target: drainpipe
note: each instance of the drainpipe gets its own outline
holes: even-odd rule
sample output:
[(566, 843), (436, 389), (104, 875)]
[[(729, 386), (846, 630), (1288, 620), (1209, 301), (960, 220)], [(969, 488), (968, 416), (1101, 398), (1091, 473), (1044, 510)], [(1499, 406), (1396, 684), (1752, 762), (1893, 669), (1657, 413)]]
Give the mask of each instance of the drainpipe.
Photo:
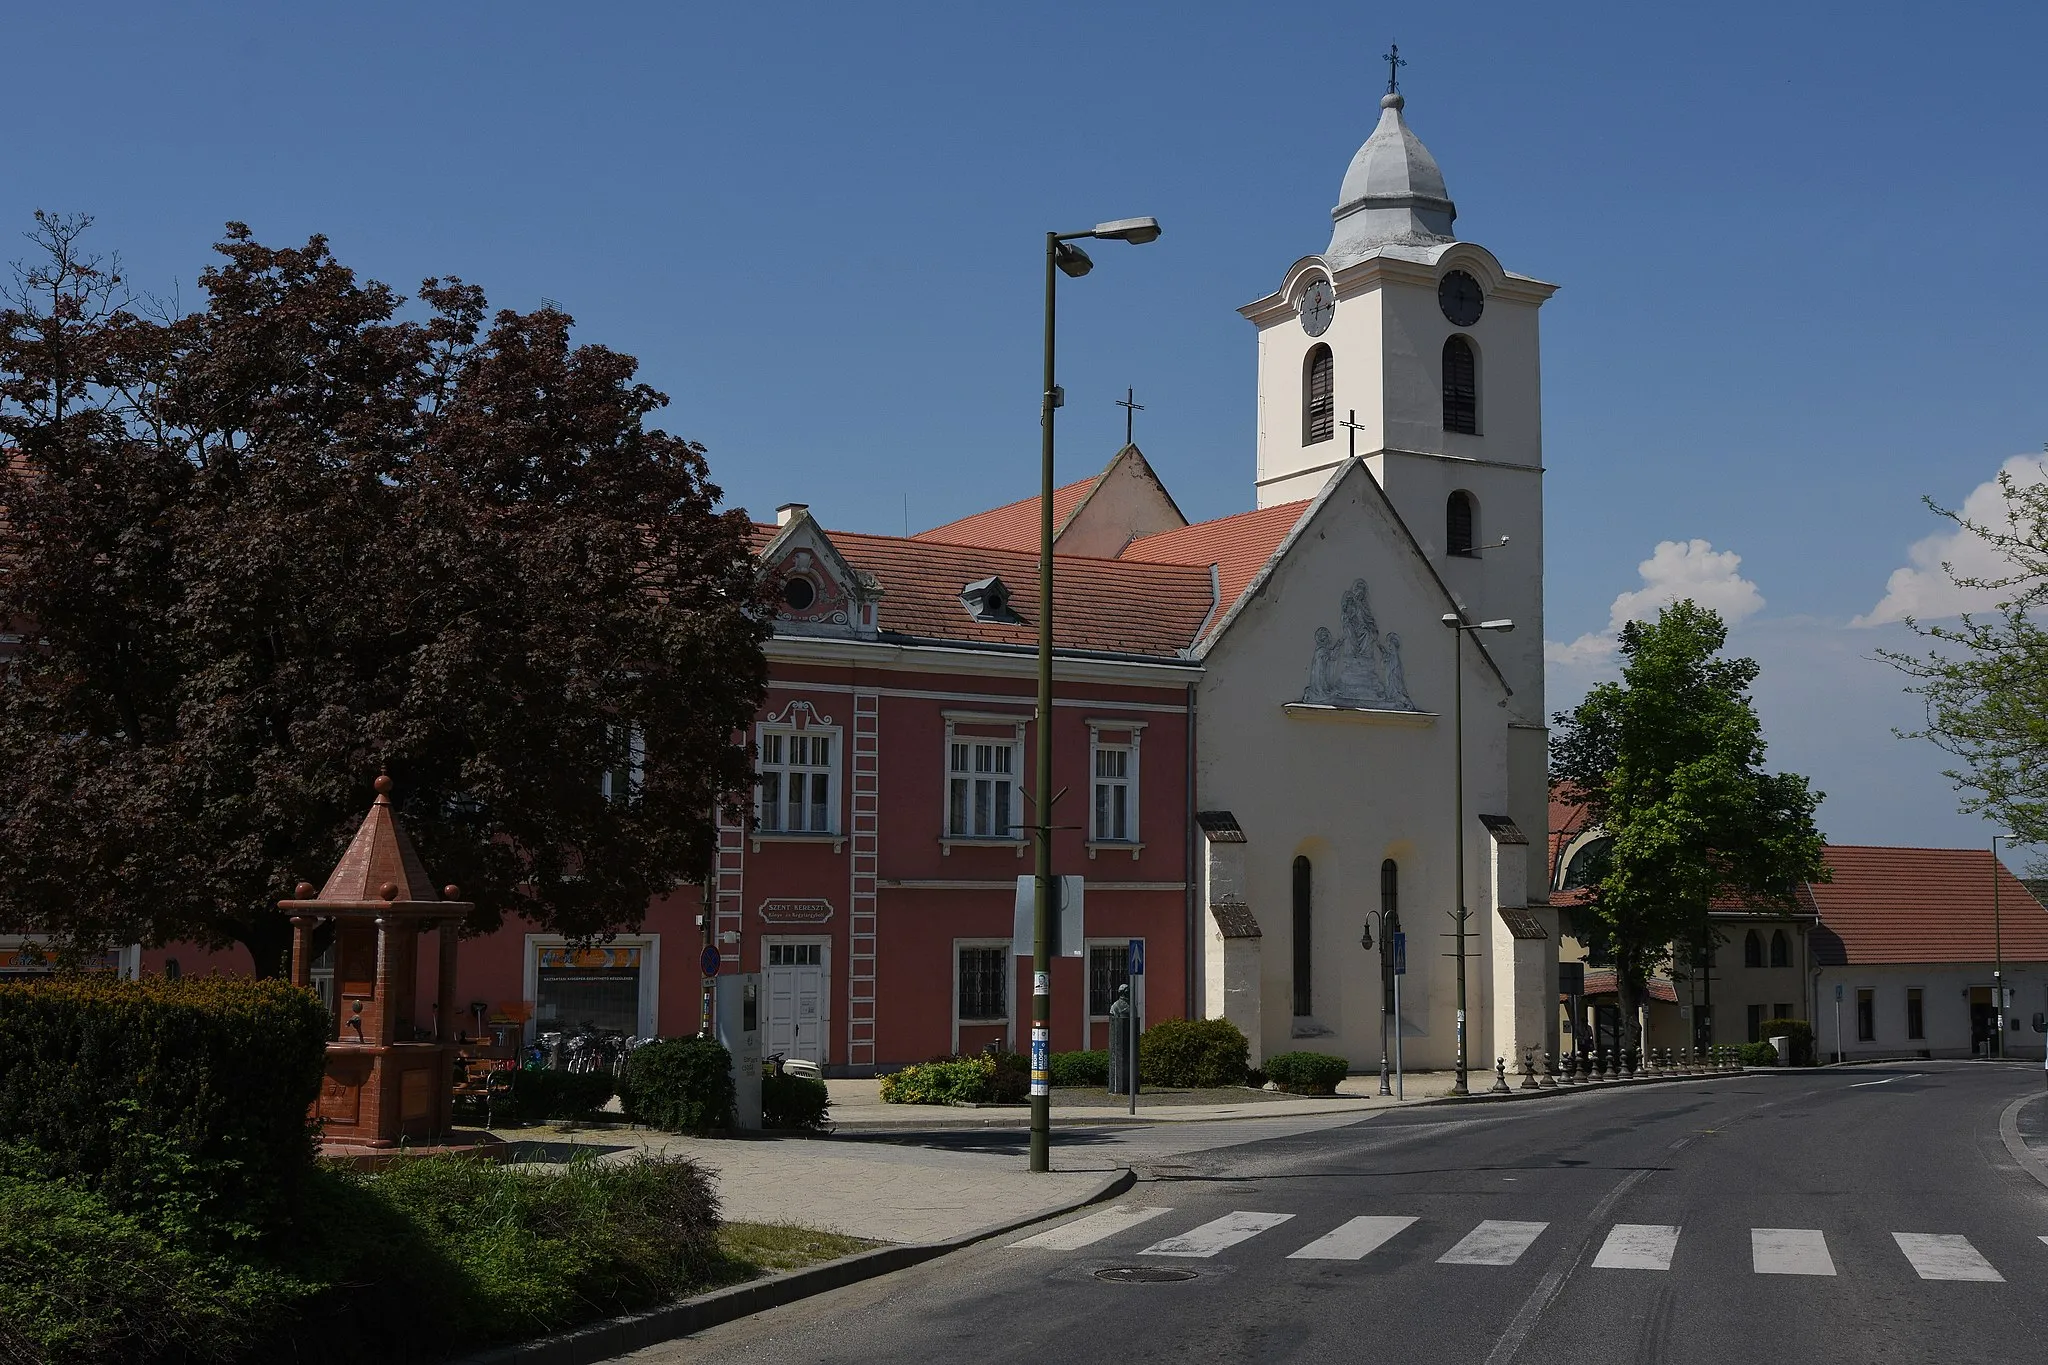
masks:
[(1197, 845), (1201, 838), (1196, 822), (1196, 736), (1197, 692), (1194, 683), (1186, 684), (1185, 740), (1185, 789), (1184, 808), (1185, 871), (1184, 1018), (1196, 1019), (1197, 997), (1197, 947), (1202, 944), (1197, 864)]

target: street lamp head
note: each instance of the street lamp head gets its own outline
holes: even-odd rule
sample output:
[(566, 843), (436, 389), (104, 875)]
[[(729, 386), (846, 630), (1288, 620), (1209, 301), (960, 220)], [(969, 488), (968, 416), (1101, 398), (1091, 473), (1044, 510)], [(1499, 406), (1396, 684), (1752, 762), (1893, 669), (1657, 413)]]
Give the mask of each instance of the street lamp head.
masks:
[(1446, 612), (1440, 618), (1440, 623), (1449, 628), (1456, 629), (1463, 625), (1462, 617), (1456, 612)]
[(1475, 629), (1500, 632), (1511, 632), (1514, 628), (1514, 622), (1510, 619), (1503, 618), (1478, 623)]
[(1361, 948), (1367, 951), (1371, 951), (1373, 944), (1372, 928), (1370, 921), (1362, 923)]
[(1155, 217), (1139, 217), (1097, 224), (1091, 235), (1099, 239), (1127, 241), (1132, 244), (1146, 244), (1157, 240), (1161, 234), (1161, 228)]
[(1084, 276), (1092, 270), (1093, 262), (1082, 249), (1066, 242), (1060, 242), (1055, 244), (1055, 262), (1060, 270), (1072, 279)]

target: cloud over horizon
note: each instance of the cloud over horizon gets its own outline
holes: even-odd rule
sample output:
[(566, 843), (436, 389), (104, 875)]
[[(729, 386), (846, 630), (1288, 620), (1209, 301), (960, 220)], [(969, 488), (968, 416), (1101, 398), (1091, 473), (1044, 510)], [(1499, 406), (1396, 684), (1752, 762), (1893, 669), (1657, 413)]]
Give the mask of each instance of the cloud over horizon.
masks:
[[(1989, 608), (1995, 603), (1997, 593), (1957, 586), (1948, 568), (1963, 577), (1997, 578), (2010, 568), (1991, 546), (1960, 526), (1946, 523), (1945, 528), (1919, 540), (1907, 549), (1908, 564), (1890, 573), (1883, 598), (1868, 612), (1849, 621), (1852, 627), (1867, 627), (1913, 619), (1932, 620)], [(1965, 520), (1994, 527), (2006, 524), (2008, 513), (2001, 487), (1995, 477), (1974, 487), (1959, 510)], [(2018, 455), (2006, 460), (2000, 469), (2020, 486), (2048, 482), (2048, 455)]]
[(1718, 613), (1731, 628), (1762, 610), (1766, 603), (1756, 584), (1740, 575), (1741, 556), (1733, 551), (1716, 551), (1707, 540), (1697, 538), (1687, 541), (1660, 541), (1650, 557), (1637, 565), (1642, 587), (1619, 594), (1611, 604), (1609, 624), (1604, 632), (1589, 632), (1570, 642), (1545, 641), (1545, 659), (1551, 664), (1584, 665), (1600, 663), (1615, 654), (1620, 629), (1631, 620), (1651, 620), (1660, 609), (1687, 598)]

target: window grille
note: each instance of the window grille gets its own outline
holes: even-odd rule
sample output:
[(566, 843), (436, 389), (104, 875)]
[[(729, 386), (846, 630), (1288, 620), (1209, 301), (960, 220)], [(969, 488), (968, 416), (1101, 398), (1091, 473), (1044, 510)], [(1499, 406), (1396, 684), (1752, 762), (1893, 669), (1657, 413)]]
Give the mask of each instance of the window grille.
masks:
[(1128, 981), (1127, 969), (1128, 945), (1101, 945), (1091, 947), (1089, 953), (1089, 1012), (1091, 1017), (1100, 1018), (1108, 1017), (1119, 988)]
[(1008, 950), (999, 946), (971, 946), (958, 949), (958, 1018), (962, 1021), (1007, 1021)]

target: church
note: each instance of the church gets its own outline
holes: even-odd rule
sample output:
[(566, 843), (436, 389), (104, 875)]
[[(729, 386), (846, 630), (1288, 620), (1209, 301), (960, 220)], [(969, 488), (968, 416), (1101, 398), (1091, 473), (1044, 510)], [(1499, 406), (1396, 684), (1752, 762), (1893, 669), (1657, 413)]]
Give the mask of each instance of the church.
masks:
[[(1392, 92), (1342, 179), (1327, 247), (1280, 270), (1273, 292), (1239, 309), (1256, 333), (1258, 414), (1249, 511), (1191, 524), (1136, 446), (1056, 493), (1054, 773), (1034, 770), (1039, 507), (1035, 496), (907, 537), (829, 529), (799, 501), (756, 523), (755, 554), (780, 593), (767, 699), (748, 736), (760, 780), (749, 803), (728, 813), (707, 882), (654, 902), (638, 929), (593, 946), (507, 928), (460, 945), (460, 991), (528, 1032), (588, 1028), (642, 1037), (696, 1032), (707, 972), (763, 973), (765, 1047), (851, 1076), (1028, 1039), (1030, 951), (1017, 930), (1031, 863), (1028, 804), (1042, 789), (1069, 793), (1056, 815), (1053, 870), (1077, 889), (1080, 925), (1054, 969), (1053, 1049), (1106, 1046), (1109, 1006), (1142, 951), (1144, 1016), (1231, 1018), (1250, 1038), (1253, 1061), (1300, 1048), (1342, 1055), (1361, 1073), (1380, 1068), (1396, 953), (1401, 957), (1398, 1048), (1411, 1069), (1455, 1066), (1462, 1030), (1471, 1069), (1557, 1047), (1557, 923), (1548, 901), (1539, 312), (1554, 286), (1507, 271), (1485, 247), (1459, 239), (1444, 178)], [(237, 968), (189, 944), (144, 953), (142, 970)], [(332, 992), (332, 963), (314, 964), (313, 983)]]

